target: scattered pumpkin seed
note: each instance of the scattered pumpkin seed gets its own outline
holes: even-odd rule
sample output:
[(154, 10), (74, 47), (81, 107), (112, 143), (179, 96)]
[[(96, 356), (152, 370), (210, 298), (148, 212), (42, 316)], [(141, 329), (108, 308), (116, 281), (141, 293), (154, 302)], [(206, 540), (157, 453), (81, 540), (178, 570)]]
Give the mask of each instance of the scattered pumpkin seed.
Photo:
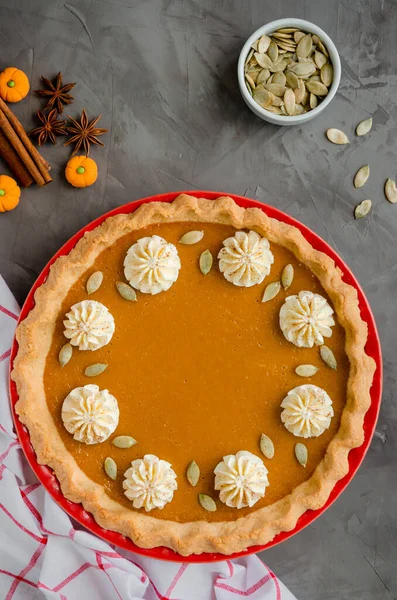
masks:
[(306, 467), (308, 458), (308, 454), (307, 447), (302, 443), (297, 443), (295, 446), (295, 456), (297, 460), (301, 466)]
[(293, 264), (287, 264), (284, 268), (282, 272), (281, 278), (281, 282), (283, 286), (283, 287), (286, 291), (291, 285), (293, 281), (294, 275), (294, 269), (292, 265)]
[(275, 450), (274, 447), (273, 441), (266, 435), (262, 433), (261, 435), (260, 442), (260, 449), (262, 453), (266, 458), (271, 459), (274, 457)]
[(209, 495), (203, 494), (199, 494), (198, 497), (200, 505), (206, 510), (210, 512), (215, 512), (217, 509), (215, 501)]
[(72, 357), (73, 351), (73, 349), (70, 343), (66, 343), (61, 349), (58, 356), (58, 360), (61, 367), (63, 367), (69, 362)]
[(88, 294), (89, 295), (97, 291), (100, 287), (103, 281), (103, 273), (100, 271), (95, 271), (88, 279), (86, 285), (86, 290)]
[(114, 446), (121, 449), (126, 449), (131, 447), (137, 443), (137, 442), (133, 437), (126, 435), (121, 435), (112, 439), (111, 443)]
[(199, 261), (199, 265), (201, 272), (205, 275), (207, 275), (210, 271), (212, 267), (213, 263), (213, 257), (210, 251), (207, 248), (200, 256)]
[(195, 461), (192, 461), (189, 465), (186, 472), (186, 476), (188, 481), (192, 486), (196, 486), (198, 482), (200, 475), (200, 471), (199, 467)]
[(329, 141), (335, 144), (341, 145), (349, 143), (349, 139), (343, 131), (336, 129), (332, 128), (327, 130), (326, 135)]
[(366, 216), (367, 216), (370, 211), (372, 206), (372, 202), (370, 199), (366, 199), (356, 206), (355, 209), (354, 214), (356, 219), (362, 218)]
[(264, 294), (262, 300), (262, 302), (266, 302), (271, 300), (280, 292), (281, 286), (280, 282), (278, 280), (277, 282), (273, 282), (267, 285), (265, 289)]
[(117, 476), (117, 465), (115, 461), (110, 457), (107, 457), (104, 462), (104, 468), (105, 472), (110, 479), (115, 480), (116, 480)]
[(369, 165), (363, 165), (357, 172), (354, 178), (354, 187), (357, 188), (361, 188), (366, 182), (367, 181), (370, 174), (370, 170)]
[(395, 203), (397, 202), (397, 190), (395, 181), (391, 179), (387, 179), (385, 185), (385, 195), (388, 201), (394, 204)]
[(337, 362), (333, 352), (332, 351), (328, 346), (324, 345), (322, 345), (320, 349), (320, 355), (322, 359), (331, 369), (336, 370), (337, 368)]
[(203, 239), (204, 235), (204, 231), (190, 231), (181, 236), (179, 242), (186, 245), (192, 245), (197, 243)]
[(370, 118), (364, 120), (359, 123), (356, 128), (356, 135), (358, 136), (362, 136), (367, 134), (372, 128), (372, 126), (373, 120), (371, 116)]
[(116, 286), (117, 290), (121, 296), (125, 299), (129, 301), (137, 301), (137, 296), (135, 290), (129, 285), (123, 282), (118, 281), (117, 283), (116, 281)]
[(296, 366), (295, 372), (298, 376), (305, 377), (311, 377), (317, 373), (318, 369), (316, 366), (309, 364), (304, 364), (297, 367)]
[(92, 377), (97, 376), (104, 372), (107, 368), (109, 364), (101, 363), (97, 363), (91, 365), (87, 367), (86, 368), (84, 372), (85, 376)]

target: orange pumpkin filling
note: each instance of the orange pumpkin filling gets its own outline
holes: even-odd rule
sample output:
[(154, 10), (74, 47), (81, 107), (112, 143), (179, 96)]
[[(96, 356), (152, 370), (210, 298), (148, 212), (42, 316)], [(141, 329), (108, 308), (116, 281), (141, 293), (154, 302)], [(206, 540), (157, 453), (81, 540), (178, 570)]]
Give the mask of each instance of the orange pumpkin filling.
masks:
[[(336, 320), (332, 336), (327, 342), (338, 362), (337, 372), (332, 370), (320, 359), (319, 348), (298, 348), (284, 338), (278, 323), (279, 311), (286, 297), (307, 289), (327, 297), (317, 278), (286, 249), (271, 243), (275, 263), (263, 283), (249, 288), (240, 288), (228, 283), (219, 271), (216, 258), (224, 239), (235, 234), (234, 227), (215, 224), (171, 223), (150, 226), (121, 238), (116, 244), (102, 252), (93, 265), (71, 289), (65, 299), (54, 329), (52, 345), (47, 358), (44, 378), (47, 403), (63, 442), (82, 470), (93, 480), (104, 487), (110, 497), (135, 511), (122, 489), (123, 475), (133, 460), (150, 453), (170, 462), (177, 475), (178, 488), (172, 501), (161, 510), (151, 510), (150, 516), (182, 522), (206, 519), (212, 521), (232, 520), (279, 500), (310, 477), (325, 454), (328, 444), (337, 432), (345, 402), (349, 365), (344, 349), (344, 330)], [(169, 290), (154, 296), (137, 292), (138, 302), (127, 302), (118, 293), (114, 282), (124, 280), (123, 261), (128, 248), (140, 238), (157, 234), (176, 245), (181, 261), (179, 277)], [(113, 436), (101, 444), (88, 446), (78, 442), (65, 430), (61, 418), (61, 404), (72, 388), (94, 383), (117, 398), (121, 418)], [(94, 352), (74, 350), (72, 360), (62, 369), (58, 362), (59, 349), (65, 344), (63, 320), (72, 305), (88, 298), (85, 287), (88, 277), (99, 269), (105, 278), (99, 290), (88, 297), (106, 305), (115, 319), (116, 330), (110, 343)], [(240, 450), (247, 450), (261, 457), (269, 471), (269, 484), (264, 497), (253, 508), (233, 509), (220, 502), (214, 488), (213, 470), (224, 455), (234, 454)], [(326, 390), (333, 402), (334, 414), (330, 428), (319, 437), (305, 440), (289, 433), (282, 424), (280, 404), (290, 389), (309, 382)], [(295, 275), (291, 287), (266, 303), (261, 302), (264, 289), (269, 282), (280, 280), (282, 270), (288, 262), (294, 266)], [(267, 434), (274, 441), (275, 457), (269, 460), (260, 455), (259, 442), (261, 433)], [(204, 239), (190, 247), (178, 243), (181, 235), (192, 229), (204, 230)], [(208, 248), (214, 257), (214, 267), (205, 277), (199, 269), (199, 256)], [(201, 474), (198, 484), (193, 488), (186, 479), (186, 468), (193, 459), (200, 466)], [(117, 435), (132, 435), (139, 443), (128, 449), (115, 448), (110, 440)], [(304, 441), (309, 453), (307, 468), (300, 466), (294, 455), (295, 443)], [(202, 508), (197, 499), (198, 493), (210, 494), (217, 502), (217, 511), (209, 513)], [(116, 461), (118, 468), (117, 481), (110, 480), (104, 472), (103, 463), (108, 455)], [(296, 367), (307, 362), (320, 368), (312, 378), (302, 378), (295, 374)], [(84, 376), (85, 368), (94, 363), (108, 363), (108, 368), (96, 377)]]

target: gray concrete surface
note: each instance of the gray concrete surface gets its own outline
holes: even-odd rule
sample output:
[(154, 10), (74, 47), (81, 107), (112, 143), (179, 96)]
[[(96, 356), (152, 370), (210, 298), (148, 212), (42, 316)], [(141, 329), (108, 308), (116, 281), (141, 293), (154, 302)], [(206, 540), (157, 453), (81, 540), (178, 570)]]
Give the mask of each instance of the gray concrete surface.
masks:
[[(76, 81), (75, 102), (68, 112), (75, 116), (84, 106), (91, 117), (102, 114), (102, 125), (111, 131), (102, 138), (107, 147), (92, 149), (100, 171), (98, 183), (86, 191), (76, 191), (66, 184), (62, 174), (69, 152), (67, 148), (46, 146), (43, 152), (53, 166), (54, 183), (42, 190), (33, 187), (24, 193), (19, 208), (0, 217), (0, 271), (21, 303), (46, 260), (79, 228), (107, 210), (143, 196), (180, 189), (217, 189), (245, 195), (277, 206), (310, 226), (336, 249), (357, 275), (372, 305), (383, 345), (385, 371), (383, 404), (376, 434), (363, 466), (349, 488), (328, 511), (311, 526), (287, 542), (261, 555), (300, 600), (380, 600), (397, 598), (397, 462), (396, 354), (397, 288), (397, 206), (389, 205), (382, 192), (386, 177), (396, 178), (397, 90), (396, 62), (397, 40), (397, 5), (393, 0), (281, 0), (277, 2), (249, 0), (69, 0), (0, 0), (0, 68), (15, 64), (29, 75), (33, 88), (39, 87), (39, 76), (63, 72), (65, 82)], [(264, 123), (248, 111), (239, 95), (235, 73), (237, 56), (245, 38), (264, 22), (286, 16), (303, 17), (323, 27), (335, 41), (342, 59), (343, 73), (339, 93), (322, 116), (299, 128), (279, 128)], [(14, 108), (27, 128), (33, 126), (33, 113), (43, 102), (32, 94)], [(353, 142), (347, 147), (332, 146), (323, 135), (328, 127), (342, 128)], [(372, 176), (363, 190), (354, 190), (351, 179), (358, 167), (369, 162)], [(353, 221), (353, 206), (365, 198), (373, 198), (373, 213), (365, 220)], [(353, 132), (358, 121), (373, 114), (374, 127), (369, 137), (356, 138)]]

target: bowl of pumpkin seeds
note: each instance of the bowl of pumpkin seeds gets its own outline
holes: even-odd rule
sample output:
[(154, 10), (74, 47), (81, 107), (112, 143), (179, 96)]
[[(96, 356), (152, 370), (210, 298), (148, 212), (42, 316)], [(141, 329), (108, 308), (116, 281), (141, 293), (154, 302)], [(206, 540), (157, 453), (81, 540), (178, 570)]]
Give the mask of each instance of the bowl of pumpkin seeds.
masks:
[(338, 89), (341, 75), (341, 63), (336, 47), (328, 35), (319, 26), (302, 19), (281, 19), (269, 23), (258, 29), (248, 38), (241, 51), (238, 62), (238, 79), (240, 91), (247, 106), (259, 117), (271, 123), (281, 125), (296, 125), (312, 119), (328, 106)]

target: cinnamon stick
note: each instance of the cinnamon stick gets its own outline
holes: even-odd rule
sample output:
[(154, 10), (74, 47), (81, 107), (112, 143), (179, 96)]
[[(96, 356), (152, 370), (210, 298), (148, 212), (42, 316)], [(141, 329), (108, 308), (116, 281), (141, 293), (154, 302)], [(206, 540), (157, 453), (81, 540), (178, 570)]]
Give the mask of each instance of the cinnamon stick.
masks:
[(16, 178), (19, 183), (22, 187), (28, 187), (33, 183), (33, 179), (16, 152), (5, 136), (0, 129), (0, 156), (8, 165), (13, 174)]
[[(31, 161), (38, 170), (42, 179), (44, 179), (45, 184), (52, 181), (49, 172), (50, 166), (41, 155), (32, 143), (22, 125), (6, 103), (0, 98), (0, 118), (1, 116), (1, 112), (8, 121), (25, 150), (25, 159), (27, 154)], [(26, 161), (14, 146), (17, 152), (22, 159), (25, 165), (33, 176), (36, 182), (40, 185), (45, 185), (38, 182), (34, 176)], [(13, 141), (7, 136), (11, 143)], [(4, 133), (7, 135), (4, 130), (3, 128)]]

